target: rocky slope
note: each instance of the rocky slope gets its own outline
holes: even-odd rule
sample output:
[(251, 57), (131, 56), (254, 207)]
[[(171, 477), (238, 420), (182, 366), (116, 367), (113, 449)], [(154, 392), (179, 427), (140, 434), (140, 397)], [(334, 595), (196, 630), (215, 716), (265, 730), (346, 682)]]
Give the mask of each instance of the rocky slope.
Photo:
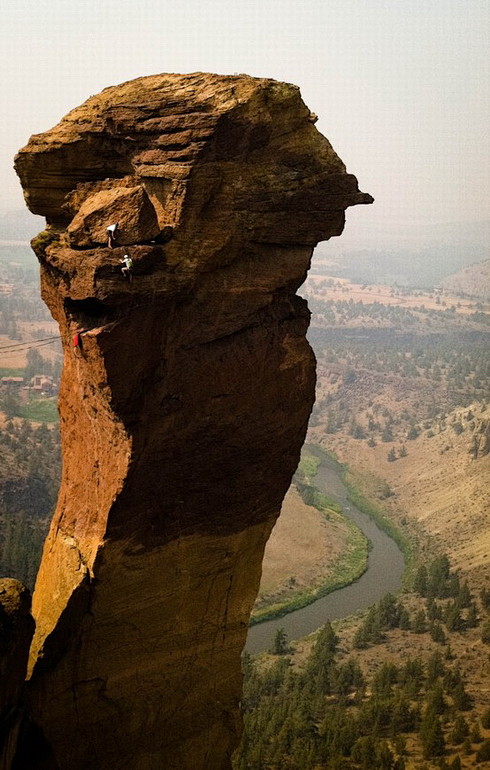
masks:
[[(227, 768), (240, 733), (240, 655), (260, 578), (262, 554), (297, 462), (314, 396), (314, 358), (305, 338), (309, 315), (305, 302), (294, 294), (306, 276), (314, 244), (342, 232), (347, 206), (370, 202), (316, 127), (295, 86), (246, 76), (225, 77), (199, 74), (151, 76), (106, 89), (73, 111), (50, 131), (33, 137), (15, 160), (30, 211), (46, 217), (48, 228), (32, 243), (41, 264), (42, 294), (60, 328), (66, 354), (59, 402), (63, 449), (63, 476), (58, 505), (45, 547), (33, 600), (36, 632), (30, 655), (29, 723), (19, 755), (22, 768), (95, 769), (131, 767), (135, 770)], [(127, 253), (134, 262), (132, 282), (121, 275), (121, 261)], [(108, 247), (106, 227), (118, 222), (114, 248)], [(81, 331), (80, 345), (72, 340)]]

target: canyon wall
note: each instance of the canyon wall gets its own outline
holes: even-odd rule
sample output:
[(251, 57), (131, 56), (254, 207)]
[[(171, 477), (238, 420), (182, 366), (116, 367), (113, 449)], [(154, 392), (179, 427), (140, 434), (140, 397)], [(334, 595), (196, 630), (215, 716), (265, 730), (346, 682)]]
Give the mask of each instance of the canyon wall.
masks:
[[(32, 137), (15, 160), (30, 211), (46, 216), (47, 229), (32, 242), (41, 266), (42, 295), (59, 327), (65, 353), (59, 405), (63, 450), (63, 474), (59, 498), (32, 598), (36, 629), (30, 658), (29, 714), (17, 760), (23, 768), (167, 770), (209, 770), (227, 768), (240, 735), (241, 654), (260, 577), (263, 550), (296, 466), (314, 397), (315, 361), (305, 336), (310, 317), (305, 301), (294, 294), (304, 280), (315, 243), (342, 233), (347, 206), (370, 202), (321, 133), (295, 86), (266, 79), (200, 74), (147, 76), (103, 91), (70, 113), (50, 131)], [(134, 263), (130, 275), (123, 276), (121, 260), (128, 254)], [(107, 227), (116, 223), (115, 241), (109, 244)]]

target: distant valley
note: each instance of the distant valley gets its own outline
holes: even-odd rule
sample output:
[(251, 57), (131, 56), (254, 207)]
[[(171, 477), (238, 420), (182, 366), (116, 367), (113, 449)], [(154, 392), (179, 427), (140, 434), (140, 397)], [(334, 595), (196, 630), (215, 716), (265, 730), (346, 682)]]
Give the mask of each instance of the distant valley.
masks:
[[(477, 740), (466, 742), (465, 754), (451, 739), (457, 712), (445, 720), (445, 750), (451, 762), (460, 756), (461, 767), (471, 766), (489, 732), (484, 717), (490, 706), (490, 693), (484, 683), (488, 678), (488, 641), (484, 641), (489, 619), (485, 597), (490, 583), (490, 526), (488, 521), (490, 477), (490, 314), (486, 280), (488, 262), (464, 267), (462, 272), (443, 276), (450, 266), (441, 259), (427, 269), (421, 282), (413, 276), (424, 261), (412, 263), (407, 287), (388, 281), (373, 283), (368, 276), (389, 262), (388, 254), (375, 264), (352, 255), (355, 271), (343, 257), (340, 270), (316, 253), (311, 274), (301, 290), (313, 312), (309, 336), (318, 360), (317, 398), (310, 424), (308, 440), (333, 454), (348, 467), (347, 479), (357, 493), (390, 519), (411, 544), (412, 554), (401, 600), (414, 621), (418, 613), (425, 613), (425, 632), (385, 628), (381, 641), (356, 648), (355, 639), (366, 620), (365, 615), (336, 624), (344, 665), (354, 650), (368, 684), (388, 660), (405, 661), (415, 654), (427, 661), (430, 654), (451, 649), (473, 703), (466, 716)], [(40, 549), (53, 506), (60, 469), (54, 396), (30, 396), (28, 405), (5, 385), (0, 392), (0, 454), (3, 469), (0, 481), (0, 562), (3, 570), (32, 584)], [(285, 602), (335, 576), (338, 565), (347, 548), (358, 549), (340, 514), (332, 509), (327, 517), (292, 487), (285, 504), (284, 515), (269, 542), (258, 608)], [(36, 339), (58, 333), (38, 295), (35, 260), (27, 246), (4, 246), (0, 254), (0, 282), (8, 288), (0, 296), (2, 377), (29, 377), (34, 367), (59, 377), (60, 360), (57, 345), (37, 350)], [(461, 607), (461, 627), (451, 630), (444, 626), (445, 644), (431, 639), (427, 600), (412, 590), (418, 568), (445, 554), (460, 583), (468, 583), (477, 618), (471, 626), (467, 608)], [(421, 768), (422, 746), (416, 733), (410, 739), (405, 768)], [(291, 645), (293, 666), (302, 666), (316, 637)], [(419, 287), (432, 275), (437, 278), (437, 286)], [(308, 459), (298, 482), (303, 483), (309, 472)], [(277, 656), (271, 655), (263, 665), (274, 666)], [(452, 600), (439, 599), (444, 613)], [(389, 744), (394, 757), (400, 747)], [(306, 481), (314, 486), (314, 473)]]

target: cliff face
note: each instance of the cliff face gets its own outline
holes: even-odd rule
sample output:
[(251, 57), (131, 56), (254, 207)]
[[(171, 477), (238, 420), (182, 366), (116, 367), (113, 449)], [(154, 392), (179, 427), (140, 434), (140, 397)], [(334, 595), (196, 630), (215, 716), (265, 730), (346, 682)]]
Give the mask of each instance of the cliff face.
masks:
[(0, 768), (6, 770), (10, 768), (15, 753), (17, 737), (20, 727), (22, 714), (20, 704), (26, 673), (30, 645), (34, 629), (34, 623), (30, 613), (31, 599), (29, 591), (19, 582), (13, 579), (0, 579)]
[[(66, 355), (59, 401), (63, 451), (63, 475), (58, 505), (44, 551), (33, 600), (36, 632), (31, 652), (30, 709), (36, 735), (43, 735), (44, 767), (99, 770), (131, 765), (134, 770), (227, 768), (239, 736), (240, 655), (259, 582), (263, 550), (297, 463), (314, 395), (314, 358), (304, 335), (310, 318), (305, 302), (294, 294), (304, 279), (315, 243), (341, 233), (347, 206), (371, 202), (317, 129), (295, 86), (269, 80), (198, 74), (145, 77), (104, 91), (73, 111), (50, 131), (33, 137), (17, 156), (16, 165), (30, 210), (46, 217), (49, 228), (32, 243), (41, 264), (42, 295), (59, 325)], [(120, 262), (127, 253), (134, 260), (131, 282), (122, 275)], [(41, 767), (39, 746), (31, 757), (25, 749), (24, 766)], [(115, 247), (108, 247), (106, 227), (117, 222)], [(73, 336), (82, 330), (79, 346), (73, 346)]]

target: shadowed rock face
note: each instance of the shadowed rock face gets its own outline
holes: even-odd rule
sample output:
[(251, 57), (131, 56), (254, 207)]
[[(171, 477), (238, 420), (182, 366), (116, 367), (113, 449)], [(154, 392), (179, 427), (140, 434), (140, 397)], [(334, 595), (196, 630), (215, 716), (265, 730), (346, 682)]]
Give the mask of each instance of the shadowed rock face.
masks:
[[(31, 652), (30, 711), (36, 734), (43, 736), (46, 768), (100, 770), (130, 766), (135, 770), (228, 768), (241, 728), (238, 705), (241, 691), (240, 655), (259, 582), (263, 551), (299, 457), (314, 396), (315, 362), (305, 336), (310, 316), (305, 302), (294, 294), (306, 275), (314, 244), (342, 232), (346, 207), (371, 202), (315, 127), (296, 87), (270, 80), (197, 74), (152, 76), (107, 89), (73, 111), (52, 130), (36, 136), (17, 154), (16, 165), (30, 210), (47, 218), (48, 229), (32, 243), (41, 264), (42, 295), (60, 326), (65, 358), (59, 403), (63, 448), (63, 476), (58, 505), (44, 551), (33, 600), (36, 633)], [(119, 269), (125, 253), (133, 258), (133, 281), (126, 281)], [(108, 248), (106, 228), (117, 221), (116, 248)], [(25, 767), (42, 767), (35, 755), (23, 759)], [(72, 337), (82, 329), (81, 347), (73, 347)]]
[(34, 623), (30, 613), (31, 599), (29, 591), (15, 579), (0, 579), (0, 768), (9, 769), (13, 758), (22, 715), (20, 702), (25, 680), (30, 645), (34, 629)]

